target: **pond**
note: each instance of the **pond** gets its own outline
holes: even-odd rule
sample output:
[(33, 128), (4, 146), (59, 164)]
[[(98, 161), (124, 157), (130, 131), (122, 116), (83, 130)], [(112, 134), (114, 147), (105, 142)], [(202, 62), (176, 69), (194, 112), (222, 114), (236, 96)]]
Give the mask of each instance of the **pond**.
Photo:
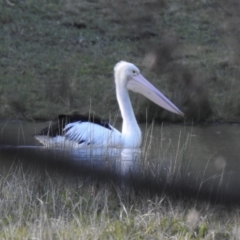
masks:
[(100, 181), (116, 181), (122, 185), (127, 184), (139, 189), (150, 190), (160, 193), (164, 192), (176, 196), (193, 197), (196, 199), (202, 199), (214, 201), (222, 201), (234, 203), (240, 202), (240, 125), (234, 124), (198, 125), (199, 126), (168, 124), (143, 124), (141, 127), (143, 134), (143, 143), (141, 149), (95, 148), (86, 148), (70, 151), (54, 149), (47, 149), (43, 147), (34, 139), (33, 134), (37, 132), (47, 124), (45, 123), (35, 123), (16, 121), (0, 122), (1, 135), (0, 140), (0, 175), (5, 176), (11, 168), (13, 164), (21, 166), (24, 172), (29, 172), (29, 168), (34, 166), (44, 171), (48, 170), (50, 174), (54, 171), (64, 175), (66, 171), (72, 176), (80, 176), (96, 178)]

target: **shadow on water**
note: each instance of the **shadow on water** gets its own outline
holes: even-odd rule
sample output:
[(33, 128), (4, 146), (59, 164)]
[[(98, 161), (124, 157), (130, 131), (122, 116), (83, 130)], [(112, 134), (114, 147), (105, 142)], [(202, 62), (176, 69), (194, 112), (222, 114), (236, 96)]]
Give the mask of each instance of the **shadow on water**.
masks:
[(126, 149), (110, 148), (106, 149), (96, 148), (88, 148), (70, 151), (53, 149), (52, 150), (39, 146), (33, 139), (32, 134), (35, 128), (41, 128), (39, 124), (13, 122), (1, 125), (0, 170), (0, 174), (3, 176), (7, 175), (12, 166), (21, 166), (26, 174), (34, 173), (33, 169), (37, 169), (39, 173), (51, 175), (56, 174), (67, 179), (79, 178), (91, 181), (99, 181), (113, 183), (124, 189), (126, 186), (142, 192), (146, 191), (153, 194), (165, 194), (177, 199), (181, 198), (184, 199), (191, 198), (197, 201), (202, 200), (210, 201), (214, 203), (233, 204), (240, 204), (240, 163), (239, 142), (240, 130), (238, 125), (234, 126), (225, 125), (213, 126), (188, 127), (172, 125), (160, 126), (154, 126), (154, 131), (145, 131), (146, 140), (143, 145), (142, 149)]

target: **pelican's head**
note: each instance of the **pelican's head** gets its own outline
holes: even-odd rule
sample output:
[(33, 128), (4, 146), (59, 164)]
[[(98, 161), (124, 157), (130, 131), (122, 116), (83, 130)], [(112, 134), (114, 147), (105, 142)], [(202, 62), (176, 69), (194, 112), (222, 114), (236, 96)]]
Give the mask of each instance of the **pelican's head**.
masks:
[(183, 116), (185, 115), (167, 98), (157, 89), (147, 80), (141, 75), (140, 70), (133, 64), (125, 61), (121, 61), (116, 64), (114, 68), (114, 72), (116, 87), (119, 88), (124, 88), (130, 90), (134, 92), (137, 92), (143, 95), (158, 105), (166, 109), (167, 110)]
[(115, 65), (114, 70), (115, 81), (117, 86), (122, 84), (126, 87), (127, 87), (129, 80), (135, 75), (136, 75), (140, 74), (140, 70), (133, 64), (125, 61), (120, 61)]

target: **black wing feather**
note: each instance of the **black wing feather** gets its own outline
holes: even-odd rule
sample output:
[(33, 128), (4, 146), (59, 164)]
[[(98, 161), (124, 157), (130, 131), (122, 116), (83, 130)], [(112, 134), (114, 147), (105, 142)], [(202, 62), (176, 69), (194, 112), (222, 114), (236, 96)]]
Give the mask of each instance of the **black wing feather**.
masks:
[(35, 135), (46, 135), (52, 137), (54, 137), (60, 135), (64, 135), (63, 130), (67, 124), (77, 122), (89, 122), (97, 124), (106, 128), (110, 130), (112, 130), (112, 129), (108, 121), (102, 119), (92, 114), (86, 115), (77, 114), (71, 115), (67, 115), (61, 114), (60, 116), (59, 114), (57, 121), (53, 122), (51, 122), (49, 126), (43, 129), (37, 134)]

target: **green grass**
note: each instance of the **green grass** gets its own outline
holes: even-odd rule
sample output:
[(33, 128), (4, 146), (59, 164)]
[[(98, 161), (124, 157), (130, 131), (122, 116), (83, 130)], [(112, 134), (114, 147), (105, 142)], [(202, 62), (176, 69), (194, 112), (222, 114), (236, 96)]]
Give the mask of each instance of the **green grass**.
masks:
[(38, 170), (30, 171), (26, 174), (22, 172), (21, 168), (12, 167), (7, 176), (1, 176), (0, 182), (1, 186), (0, 223), (0, 235), (1, 239), (114, 239), (239, 239), (239, 209), (226, 210), (223, 206), (213, 205), (203, 202), (198, 202), (190, 200), (177, 201), (166, 196), (162, 196), (145, 193), (137, 192), (126, 186), (122, 189), (111, 183), (105, 183), (82, 180), (71, 177), (66, 178), (57, 174), (46, 174)]
[[(18, 1), (1, 1), (0, 6), (0, 25), (2, 30), (0, 34), (0, 68), (0, 118), (20, 118), (32, 120), (47, 120), (60, 113), (76, 111), (84, 113), (88, 111), (90, 106), (93, 111), (107, 118), (111, 114), (116, 114), (117, 104), (115, 97), (113, 77), (113, 67), (115, 63), (122, 59), (133, 62), (139, 66), (145, 76), (159, 88), (183, 110), (188, 120), (203, 121), (212, 121), (222, 119), (226, 121), (238, 121), (240, 115), (239, 96), (238, 43), (237, 12), (238, 6), (231, 1), (227, 4), (222, 1), (201, 2), (187, 1), (141, 1), (133, 2), (123, 1), (115, 2), (110, 0), (92, 1), (38, 1), (34, 0)], [(147, 110), (149, 117), (159, 120), (178, 121), (179, 118), (160, 109), (139, 96), (132, 97), (134, 107), (139, 120), (145, 120)]]

